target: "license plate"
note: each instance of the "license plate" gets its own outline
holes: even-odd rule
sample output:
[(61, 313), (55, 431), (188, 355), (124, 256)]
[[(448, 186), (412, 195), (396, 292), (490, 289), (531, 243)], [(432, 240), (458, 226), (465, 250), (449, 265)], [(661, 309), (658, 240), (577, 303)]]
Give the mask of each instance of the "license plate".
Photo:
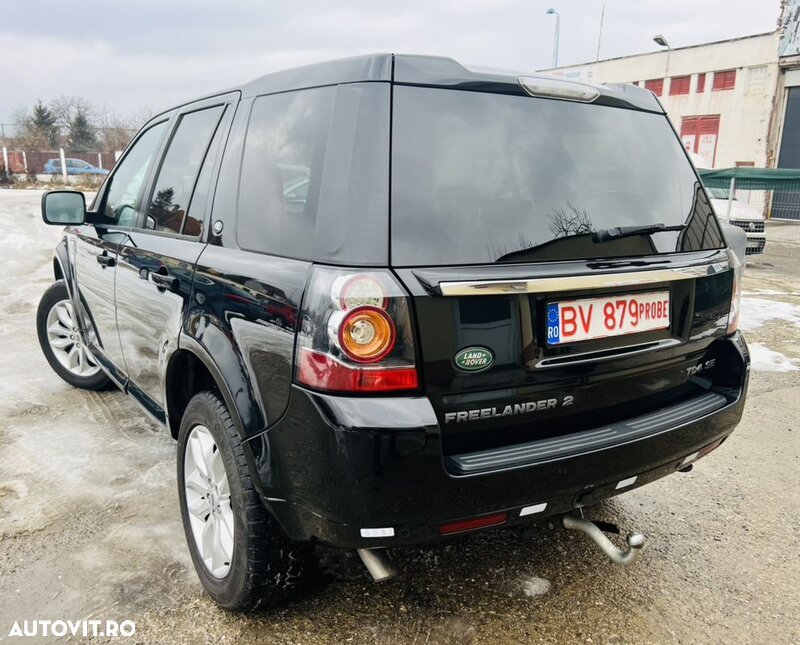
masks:
[(668, 328), (670, 324), (670, 291), (653, 292), (580, 299), (547, 303), (547, 343), (551, 345), (624, 335)]

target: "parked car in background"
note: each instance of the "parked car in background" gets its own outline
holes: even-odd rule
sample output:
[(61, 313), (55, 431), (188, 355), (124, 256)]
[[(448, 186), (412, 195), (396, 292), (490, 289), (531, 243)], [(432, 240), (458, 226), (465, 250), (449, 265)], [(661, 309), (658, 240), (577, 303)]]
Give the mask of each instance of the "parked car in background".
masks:
[[(751, 255), (763, 253), (766, 245), (765, 220), (763, 213), (755, 207), (737, 200), (735, 193), (729, 210), (728, 200), (730, 192), (729, 188), (706, 187), (713, 208), (719, 219), (724, 223), (736, 226), (743, 229), (747, 236), (746, 254)], [(688, 155), (695, 167), (700, 170), (711, 170), (711, 166), (698, 154), (688, 151)]]
[(762, 211), (751, 205), (739, 201), (734, 194), (733, 199), (729, 205), (729, 189), (708, 187), (707, 191), (712, 205), (719, 219), (723, 222), (742, 228), (747, 236), (746, 254), (751, 255), (763, 253), (766, 245), (765, 220)]
[[(65, 161), (68, 175), (90, 174), (91, 175), (105, 175), (110, 174), (108, 170), (94, 166), (84, 160), (73, 158), (66, 158)], [(48, 159), (44, 166), (43, 174), (62, 174), (61, 161), (59, 158)]]

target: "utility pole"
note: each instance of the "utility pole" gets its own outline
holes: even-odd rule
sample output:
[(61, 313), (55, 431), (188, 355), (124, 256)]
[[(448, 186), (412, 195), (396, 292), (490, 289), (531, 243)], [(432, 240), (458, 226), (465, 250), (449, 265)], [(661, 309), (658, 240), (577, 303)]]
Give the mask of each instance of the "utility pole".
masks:
[(601, 46), (604, 16), (605, 5), (604, 2), (601, 6), (601, 12), (599, 29), (597, 45), (596, 56), (596, 61), (600, 61), (600, 52)]
[(554, 45), (553, 56), (553, 60), (552, 67), (557, 69), (558, 65), (559, 35), (560, 31), (560, 15), (555, 9), (551, 8), (547, 10), (546, 14), (551, 15), (555, 15), (556, 22), (555, 23)]

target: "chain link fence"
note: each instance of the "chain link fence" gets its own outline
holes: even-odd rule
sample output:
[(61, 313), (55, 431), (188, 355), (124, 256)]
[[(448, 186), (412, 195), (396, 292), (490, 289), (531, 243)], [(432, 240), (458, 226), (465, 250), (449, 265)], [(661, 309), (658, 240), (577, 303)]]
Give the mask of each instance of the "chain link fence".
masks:
[(744, 229), (748, 237), (747, 254), (761, 253), (772, 244), (800, 246), (800, 170), (745, 168), (734, 168), (721, 170), (699, 171), (710, 194), (715, 211), (721, 219)]

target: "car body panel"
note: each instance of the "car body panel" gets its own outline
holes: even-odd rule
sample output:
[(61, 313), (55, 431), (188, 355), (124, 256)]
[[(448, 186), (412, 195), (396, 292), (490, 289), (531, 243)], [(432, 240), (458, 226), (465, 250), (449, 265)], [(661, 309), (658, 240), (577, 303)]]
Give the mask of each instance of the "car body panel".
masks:
[[(196, 241), (163, 236), (150, 232), (133, 230), (127, 232), (119, 245), (117, 267), (117, 283), (115, 300), (118, 329), (131, 389), (135, 388), (137, 396), (158, 416), (164, 415), (165, 406), (163, 378), (168, 358), (178, 347), (178, 338), (189, 304), (195, 263), (204, 246)], [(167, 288), (153, 282), (154, 275), (172, 278), (174, 286)]]
[[(296, 539), (315, 539), (328, 544), (358, 548), (423, 543), (441, 539), (436, 529), (443, 523), (491, 513), (508, 512), (510, 524), (529, 521), (592, 504), (630, 489), (617, 487), (619, 482), (636, 476), (636, 487), (681, 469), (687, 457), (718, 440), (726, 438), (741, 418), (748, 376), (746, 348), (739, 335), (718, 341), (710, 353), (730, 368), (718, 383), (728, 402), (723, 409), (649, 438), (596, 451), (579, 452), (569, 458), (530, 467), (466, 477), (454, 476), (443, 463), (442, 431), (430, 402), (425, 397), (381, 398), (363, 403), (361, 398), (320, 395), (295, 386), (289, 410), (279, 424), (246, 443), (258, 472), (261, 489), (285, 530)], [(394, 535), (387, 539), (363, 538), (359, 529), (367, 527), (394, 528)], [(522, 507), (546, 503), (548, 507), (534, 517), (519, 516)], [(529, 423), (528, 433), (536, 433), (536, 421)]]
[(117, 254), (120, 240), (124, 234), (84, 225), (76, 229), (74, 234), (75, 246), (74, 264), (77, 287), (91, 317), (96, 335), (96, 342), (90, 345), (99, 363), (106, 369), (114, 372), (119, 376), (126, 373), (122, 348), (119, 340), (114, 299)]
[(193, 338), (212, 356), (234, 393), (235, 403), (243, 422), (243, 434), (248, 437), (261, 432), (281, 417), (288, 403), (293, 370), (293, 347), (300, 305), (310, 263), (285, 258), (269, 257), (233, 248), (208, 245), (196, 265), (193, 300), (185, 324), (185, 333)]

